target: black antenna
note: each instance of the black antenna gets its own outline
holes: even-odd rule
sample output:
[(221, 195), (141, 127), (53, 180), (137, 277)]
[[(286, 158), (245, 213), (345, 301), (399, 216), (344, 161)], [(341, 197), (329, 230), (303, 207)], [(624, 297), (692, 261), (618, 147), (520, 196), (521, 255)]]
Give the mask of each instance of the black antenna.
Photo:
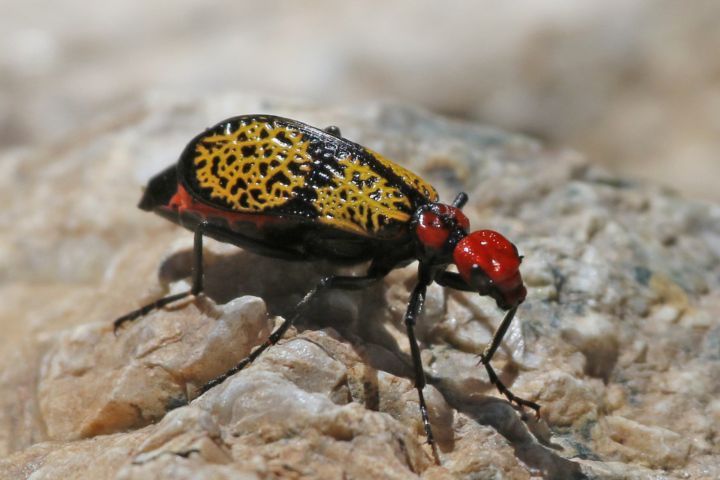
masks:
[(452, 206), (460, 209), (461, 208), (467, 203), (468, 199), (468, 195), (464, 192), (459, 192), (456, 197), (452, 203)]

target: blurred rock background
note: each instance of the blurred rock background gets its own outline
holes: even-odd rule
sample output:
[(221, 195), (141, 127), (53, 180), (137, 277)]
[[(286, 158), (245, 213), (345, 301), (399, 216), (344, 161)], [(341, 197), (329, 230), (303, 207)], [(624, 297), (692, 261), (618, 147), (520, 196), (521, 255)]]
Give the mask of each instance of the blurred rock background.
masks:
[(94, 2), (67, 0), (56, 2), (0, 1), (0, 151), (52, 143), (80, 126), (89, 125), (103, 112), (130, 103), (148, 91), (266, 93), (327, 103), (387, 99), (418, 104), (438, 112), (532, 134), (552, 144), (568, 145), (632, 178), (650, 179), (696, 198), (720, 199), (716, 184), (720, 176), (720, 28), (720, 3), (710, 0), (687, 2), (637, 0), (631, 1), (577, 2), (573, 0), (496, 2), (491, 0), (434, 2), (426, 0), (341, 2), (318, 0), (299, 2), (273, 0), (260, 2), (179, 0)]

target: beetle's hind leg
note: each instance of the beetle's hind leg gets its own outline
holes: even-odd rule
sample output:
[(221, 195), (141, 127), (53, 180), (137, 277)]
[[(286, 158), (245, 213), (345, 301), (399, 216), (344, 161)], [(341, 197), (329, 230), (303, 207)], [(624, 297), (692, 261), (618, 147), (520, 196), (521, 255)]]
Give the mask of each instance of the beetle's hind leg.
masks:
[(220, 384), (228, 378), (241, 370), (258, 358), (265, 350), (279, 341), (292, 324), (296, 322), (305, 312), (311, 303), (324, 291), (331, 289), (358, 290), (366, 288), (384, 276), (385, 272), (371, 268), (368, 274), (363, 276), (331, 276), (323, 278), (298, 304), (293, 315), (286, 318), (280, 326), (270, 335), (266, 341), (254, 350), (234, 367), (202, 386), (200, 390), (201, 394)]
[(161, 298), (138, 309), (124, 315), (115, 320), (113, 324), (115, 334), (126, 323), (137, 319), (156, 309), (160, 308), (191, 295), (198, 295), (204, 290), (203, 279), (203, 237), (207, 224), (203, 222), (198, 225), (194, 233), (192, 277), (192, 286), (190, 290), (180, 293), (171, 295)]

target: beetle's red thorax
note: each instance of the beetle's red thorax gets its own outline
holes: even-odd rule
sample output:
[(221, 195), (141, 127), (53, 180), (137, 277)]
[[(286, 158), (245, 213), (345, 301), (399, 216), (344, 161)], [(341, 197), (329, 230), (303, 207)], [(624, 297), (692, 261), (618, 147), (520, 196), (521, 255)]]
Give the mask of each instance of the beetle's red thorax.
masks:
[(431, 209), (421, 212), (418, 217), (415, 232), (418, 239), (424, 247), (437, 250), (443, 249), (454, 230), (459, 228), (466, 232), (469, 228), (469, 221), (461, 210), (452, 206), (441, 204), (435, 204)]

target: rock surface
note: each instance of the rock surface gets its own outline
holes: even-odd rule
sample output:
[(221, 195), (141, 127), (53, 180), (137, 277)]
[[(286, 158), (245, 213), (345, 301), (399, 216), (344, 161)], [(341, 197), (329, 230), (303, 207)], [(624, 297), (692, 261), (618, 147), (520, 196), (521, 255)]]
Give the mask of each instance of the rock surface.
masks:
[[(122, 112), (113, 112), (51, 148), (5, 155), (0, 197), (6, 207), (0, 217), (0, 328), (0, 478), (473, 478), (703, 478), (720, 478), (720, 293), (720, 206), (690, 202), (658, 188), (634, 185), (592, 167), (570, 152), (547, 150), (532, 140), (487, 128), (450, 121), (404, 107), (322, 108), (284, 101), (230, 95), (200, 99), (155, 96)], [(153, 313), (112, 335), (112, 319), (167, 292), (188, 288), (192, 239), (190, 233), (134, 208), (146, 179), (172, 162), (191, 135), (229, 115), (265, 111), (320, 125), (339, 124), (345, 136), (380, 151), (432, 181), (446, 201), (461, 189), (471, 194), (466, 211), (474, 228), (494, 228), (512, 238), (526, 258), (522, 269), (530, 292), (493, 364), (515, 393), (542, 404), (542, 419), (524, 419), (493, 389), (476, 360), (502, 315), (488, 299), (432, 286), (418, 330), (425, 367), (433, 382), (426, 392), (443, 464), (435, 467), (425, 445), (402, 316), (414, 278), (414, 265), (392, 272), (381, 285), (361, 292), (334, 292), (252, 365), (195, 400), (197, 387), (244, 357), (331, 266), (321, 264), (283, 263), (208, 240), (206, 247), (207, 295)]]

